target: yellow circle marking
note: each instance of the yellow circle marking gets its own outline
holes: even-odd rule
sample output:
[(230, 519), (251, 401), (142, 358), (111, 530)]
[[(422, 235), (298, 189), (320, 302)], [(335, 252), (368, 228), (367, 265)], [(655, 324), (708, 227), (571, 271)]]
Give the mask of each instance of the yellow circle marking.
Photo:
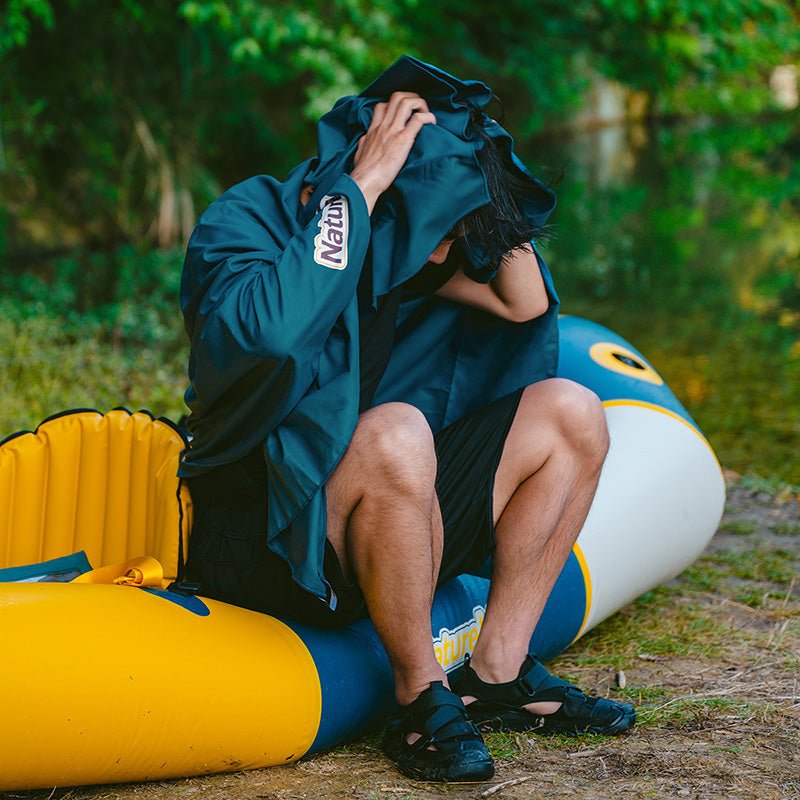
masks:
[[(628, 349), (618, 344), (607, 342), (597, 342), (590, 347), (589, 356), (602, 367), (626, 376), (661, 386), (664, 382), (658, 373), (640, 356)], [(617, 357), (619, 356), (628, 359), (638, 366), (634, 366)]]

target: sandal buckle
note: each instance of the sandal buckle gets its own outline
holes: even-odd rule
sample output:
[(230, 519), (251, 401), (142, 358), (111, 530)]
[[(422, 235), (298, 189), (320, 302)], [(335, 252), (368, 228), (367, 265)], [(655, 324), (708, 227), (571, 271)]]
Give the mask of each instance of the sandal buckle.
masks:
[(526, 695), (532, 699), (534, 696), (536, 691), (536, 687), (529, 679), (527, 674), (517, 678), (517, 682), (520, 687), (525, 691)]

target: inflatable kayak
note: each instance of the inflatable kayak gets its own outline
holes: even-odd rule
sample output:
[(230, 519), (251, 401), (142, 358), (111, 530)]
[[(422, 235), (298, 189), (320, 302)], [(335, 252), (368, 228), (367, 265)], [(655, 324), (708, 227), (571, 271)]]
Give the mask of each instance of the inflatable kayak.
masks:
[[(0, 680), (6, 688), (0, 742), (0, 790), (151, 780), (284, 764), (357, 735), (391, 710), (393, 694), (389, 662), (368, 619), (340, 631), (321, 631), (196, 596), (178, 579), (191, 528), (191, 499), (174, 475), (185, 441), (174, 424), (118, 408), (104, 415), (90, 409), (65, 412), (0, 443)], [(700, 554), (718, 526), (724, 506), (724, 481), (714, 453), (693, 420), (642, 354), (610, 330), (580, 318), (562, 317), (559, 374), (594, 389), (605, 405), (612, 444), (590, 515), (554, 589), (531, 643), (531, 651), (549, 659), (633, 598), (678, 574)], [(447, 671), (458, 669), (479, 635), (490, 582), (484, 575), (462, 575), (437, 591), (432, 614), (436, 655)]]

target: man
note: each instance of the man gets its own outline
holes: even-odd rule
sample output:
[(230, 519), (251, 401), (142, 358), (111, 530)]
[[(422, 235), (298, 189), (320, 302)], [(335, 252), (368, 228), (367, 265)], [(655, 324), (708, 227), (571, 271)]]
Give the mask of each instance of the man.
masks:
[[(533, 630), (589, 510), (609, 442), (598, 398), (579, 385), (555, 378), (557, 299), (547, 270), (532, 244), (554, 204), (554, 196), (516, 160), (510, 136), (482, 111), (492, 92), (480, 82), (462, 82), (431, 66), (405, 56), (356, 98), (344, 98), (319, 123), (319, 157), (298, 166), (283, 183), (262, 175), (231, 188), (204, 213), (189, 244), (180, 294), (191, 345), (188, 398), (193, 445), (181, 467), (195, 502), (195, 520), (187, 571), (212, 596), (264, 612), (325, 626), (343, 625), (368, 612), (390, 658), (399, 706), (387, 729), (383, 747), (406, 775), (433, 780), (479, 780), (494, 772), (476, 725), (524, 730), (619, 733), (634, 724), (633, 707), (587, 696), (552, 675), (527, 653)], [(493, 556), (491, 592), (481, 634), (454, 694), (434, 656), (429, 612), (435, 588), (456, 575), (478, 567)]]

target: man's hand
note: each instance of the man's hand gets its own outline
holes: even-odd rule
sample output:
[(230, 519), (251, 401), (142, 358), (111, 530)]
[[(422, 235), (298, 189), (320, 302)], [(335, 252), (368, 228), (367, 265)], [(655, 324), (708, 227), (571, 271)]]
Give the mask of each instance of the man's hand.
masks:
[(387, 103), (379, 103), (375, 106), (371, 123), (365, 135), (360, 140), (356, 153), (351, 177), (361, 190), (371, 213), (378, 198), (391, 184), (405, 163), (419, 131), (424, 124), (436, 124), (436, 117), (429, 111), (426, 101), (417, 94), (409, 92), (394, 92)]

